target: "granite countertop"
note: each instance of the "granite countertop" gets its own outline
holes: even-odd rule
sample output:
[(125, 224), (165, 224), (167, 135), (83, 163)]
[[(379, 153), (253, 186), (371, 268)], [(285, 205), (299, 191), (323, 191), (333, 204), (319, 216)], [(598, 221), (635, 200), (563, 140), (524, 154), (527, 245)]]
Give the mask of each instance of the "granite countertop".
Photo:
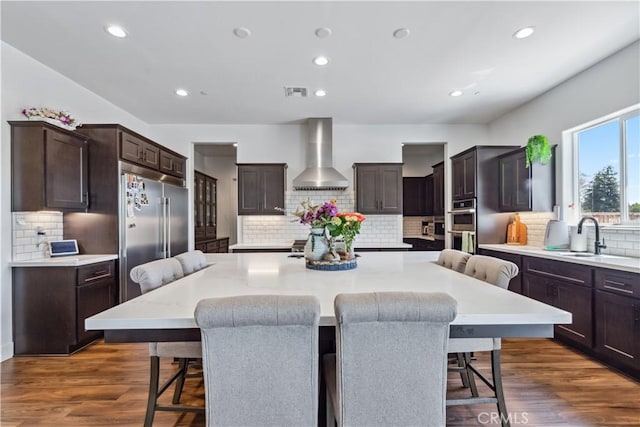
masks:
[(51, 257), (27, 260), (15, 261), (8, 262), (10, 267), (74, 267), (118, 259), (118, 255), (112, 254), (95, 254), (91, 255), (76, 255), (56, 257)]
[(503, 244), (480, 244), (479, 248), (484, 249), (537, 257), (574, 263), (579, 264), (612, 269), (636, 273), (640, 273), (640, 258), (636, 258), (613, 255), (593, 255), (588, 253), (564, 251), (548, 251), (538, 247), (509, 245)]

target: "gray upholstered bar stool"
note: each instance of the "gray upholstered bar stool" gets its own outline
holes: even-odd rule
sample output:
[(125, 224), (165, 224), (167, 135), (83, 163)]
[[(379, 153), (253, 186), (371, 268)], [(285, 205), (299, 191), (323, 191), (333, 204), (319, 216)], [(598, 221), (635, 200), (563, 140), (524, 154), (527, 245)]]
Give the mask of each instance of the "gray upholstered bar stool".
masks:
[[(178, 405), (187, 373), (190, 359), (200, 359), (202, 355), (201, 342), (154, 342), (149, 344), (150, 362), (150, 379), (147, 409), (144, 423), (144, 427), (152, 427), (155, 411), (170, 411), (203, 413), (205, 408), (189, 406)], [(168, 258), (150, 262), (134, 267), (130, 273), (131, 279), (139, 284), (143, 294), (163, 286), (184, 276), (180, 262), (173, 258)], [(179, 363), (179, 370), (160, 387), (159, 381), (160, 373), (160, 358), (177, 358)], [(174, 394), (172, 400), (173, 405), (158, 405), (158, 399), (170, 385), (175, 382)]]
[(180, 264), (182, 268), (184, 275), (188, 275), (200, 270), (208, 266), (205, 256), (202, 251), (198, 250), (192, 250), (194, 251), (185, 252), (174, 257)]
[(445, 426), (445, 393), (447, 377), (446, 356), (450, 322), (456, 317), (458, 303), (446, 293), (385, 292), (380, 293), (340, 294), (335, 298), (336, 330), (336, 354), (325, 355), (323, 362), (325, 380), (327, 387), (327, 425), (333, 426), (334, 416), (338, 426)]
[(201, 329), (203, 348), (203, 365), (205, 380), (207, 426), (257, 426), (300, 427), (317, 425), (318, 397), (318, 355), (320, 304), (316, 297), (310, 296), (257, 295), (206, 299), (199, 302), (195, 310), (195, 321)]
[[(451, 249), (443, 249), (440, 253), (436, 263), (441, 266), (461, 273), (464, 273), (468, 259), (471, 257), (471, 254), (457, 250)], [(463, 353), (450, 352), (452, 357), (456, 360), (458, 366), (449, 369), (460, 373), (461, 379), (464, 387), (470, 387), (470, 384), (465, 366), (464, 355)]]
[(439, 255), (436, 263), (446, 268), (454, 270), (460, 273), (464, 273), (468, 259), (471, 257), (471, 254), (456, 250), (452, 249), (443, 249)]
[[(466, 373), (472, 397), (468, 398), (447, 400), (447, 406), (487, 403), (496, 403), (503, 426), (510, 426), (502, 385), (500, 362), (501, 338), (451, 338), (449, 342), (449, 352), (463, 355), (464, 364), (462, 368)], [(466, 263), (465, 274), (487, 282), (507, 290), (511, 279), (517, 275), (519, 270), (516, 264), (496, 258), (479, 255), (472, 255)], [(491, 351), (491, 381), (487, 378), (472, 365), (470, 354), (484, 351)], [(490, 397), (480, 397), (476, 385), (474, 375), (481, 379), (490, 389), (494, 394)]]

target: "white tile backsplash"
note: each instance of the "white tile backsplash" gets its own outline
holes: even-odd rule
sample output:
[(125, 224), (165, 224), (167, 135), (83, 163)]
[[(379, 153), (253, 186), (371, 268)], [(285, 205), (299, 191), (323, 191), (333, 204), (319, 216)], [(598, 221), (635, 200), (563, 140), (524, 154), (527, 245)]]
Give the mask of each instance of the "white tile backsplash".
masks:
[(546, 226), (549, 220), (553, 218), (553, 212), (519, 212), (521, 222), (527, 226), (527, 245), (535, 247), (544, 247), (544, 235), (546, 230)]
[[(63, 214), (59, 212), (12, 212), (12, 257), (14, 261), (17, 261), (42, 258), (49, 256), (47, 243), (51, 241), (63, 240)], [(39, 226), (44, 235), (37, 235)]]
[[(301, 201), (309, 199), (314, 204), (319, 204), (334, 199), (340, 211), (353, 211), (355, 204), (353, 191), (290, 191), (285, 194), (285, 210), (288, 215), (280, 216), (238, 216), (238, 222), (239, 238), (238, 243), (276, 243), (307, 239), (309, 232), (309, 226), (300, 224), (298, 218), (293, 213), (300, 205)], [(367, 215), (367, 219), (362, 224), (361, 230), (356, 240), (363, 243), (392, 242), (402, 242), (402, 215)]]

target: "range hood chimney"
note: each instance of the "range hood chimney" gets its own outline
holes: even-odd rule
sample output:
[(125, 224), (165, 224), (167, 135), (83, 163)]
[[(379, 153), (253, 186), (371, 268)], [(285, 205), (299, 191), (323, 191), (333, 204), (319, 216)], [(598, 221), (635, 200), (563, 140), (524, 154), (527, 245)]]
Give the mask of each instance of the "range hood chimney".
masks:
[(307, 123), (306, 162), (307, 168), (293, 180), (293, 187), (297, 190), (345, 190), (348, 186), (348, 180), (336, 170), (332, 166), (332, 118), (309, 118)]

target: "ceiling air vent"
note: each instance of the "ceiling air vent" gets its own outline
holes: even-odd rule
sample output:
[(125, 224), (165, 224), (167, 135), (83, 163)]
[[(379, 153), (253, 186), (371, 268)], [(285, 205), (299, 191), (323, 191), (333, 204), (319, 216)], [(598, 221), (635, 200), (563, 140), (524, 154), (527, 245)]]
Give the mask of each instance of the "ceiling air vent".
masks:
[(299, 87), (285, 87), (285, 96), (289, 97), (293, 96), (294, 97), (307, 97), (307, 88)]

